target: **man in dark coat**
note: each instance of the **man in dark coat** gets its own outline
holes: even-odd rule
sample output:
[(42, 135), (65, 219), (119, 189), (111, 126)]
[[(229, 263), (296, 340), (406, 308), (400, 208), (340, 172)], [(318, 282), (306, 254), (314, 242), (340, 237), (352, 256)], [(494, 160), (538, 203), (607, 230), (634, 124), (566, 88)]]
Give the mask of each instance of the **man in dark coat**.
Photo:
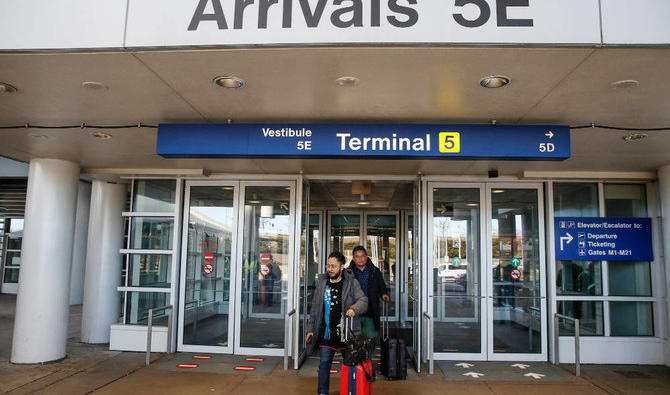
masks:
[(380, 304), (380, 298), (387, 302), (390, 300), (387, 289), (382, 273), (370, 260), (364, 247), (359, 245), (353, 249), (353, 260), (349, 267), (354, 273), (360, 284), (363, 291), (368, 298), (368, 311), (361, 319), (362, 332), (370, 339), (376, 339), (379, 332), (381, 311)]
[(351, 270), (345, 269), (345, 258), (341, 252), (332, 252), (329, 257), (327, 263), (327, 273), (319, 275), (317, 280), (309, 319), (306, 327), (307, 332), (306, 341), (308, 345), (307, 352), (311, 353), (317, 345), (320, 349), (320, 356), (318, 390), (319, 394), (329, 394), (330, 371), (335, 353), (345, 348), (341, 340), (344, 327), (342, 320), (344, 315), (352, 319), (353, 332), (360, 333), (360, 323), (358, 318), (367, 311), (368, 300)]

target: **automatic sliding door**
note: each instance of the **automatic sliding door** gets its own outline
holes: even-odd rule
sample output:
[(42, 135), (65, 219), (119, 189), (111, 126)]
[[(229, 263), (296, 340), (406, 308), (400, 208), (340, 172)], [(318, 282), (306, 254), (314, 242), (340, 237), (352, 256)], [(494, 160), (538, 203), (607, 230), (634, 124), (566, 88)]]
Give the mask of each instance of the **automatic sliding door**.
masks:
[(491, 210), (489, 240), (491, 263), (489, 268), (491, 279), (491, 319), (489, 355), (491, 359), (544, 359), (546, 354), (545, 302), (544, 275), (543, 220), (540, 189), (536, 187), (504, 188), (488, 187)]
[(234, 256), (236, 227), (235, 187), (231, 185), (226, 186), (188, 185), (186, 193), (186, 235), (185, 266), (182, 272), (182, 296), (180, 322), (180, 350), (191, 351), (232, 352), (231, 332), (234, 327), (231, 318), (233, 304), (231, 300), (232, 257)]
[(429, 225), (432, 239), (432, 273), (428, 274), (432, 281), (432, 312), (434, 320), (434, 334), (433, 345), (436, 358), (441, 359), (463, 358), (472, 359), (483, 359), (485, 355), (484, 343), (486, 327), (482, 325), (483, 309), (481, 264), (482, 260), (481, 235), (482, 225), (482, 188), (432, 188), (432, 221)]

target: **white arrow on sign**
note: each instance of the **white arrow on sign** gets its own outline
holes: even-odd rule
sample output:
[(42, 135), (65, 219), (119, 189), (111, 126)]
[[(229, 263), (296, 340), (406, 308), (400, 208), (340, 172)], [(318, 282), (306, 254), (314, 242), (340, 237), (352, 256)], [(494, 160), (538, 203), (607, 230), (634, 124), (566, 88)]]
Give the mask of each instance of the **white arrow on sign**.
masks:
[(465, 363), (459, 363), (454, 366), (456, 366), (461, 367), (467, 369), (474, 366), (473, 364)]
[(546, 375), (535, 373), (528, 373), (523, 376), (528, 377), (530, 377), (534, 379), (541, 379)]
[(478, 378), (484, 376), (485, 376), (485, 374), (474, 372), (469, 372), (462, 375), (465, 376), (469, 376), (473, 378)]
[(566, 244), (570, 244), (571, 242), (574, 238), (569, 232), (566, 232), (566, 236), (560, 237), (560, 248), (562, 252), (564, 249), (564, 241), (566, 241)]
[(554, 135), (555, 134), (551, 131), (547, 132), (549, 133), (545, 133), (545, 137), (546, 136), (550, 139), (552, 139)]
[(524, 370), (530, 367), (530, 365), (520, 364), (521, 363), (517, 364), (514, 364), (510, 366), (514, 367)]

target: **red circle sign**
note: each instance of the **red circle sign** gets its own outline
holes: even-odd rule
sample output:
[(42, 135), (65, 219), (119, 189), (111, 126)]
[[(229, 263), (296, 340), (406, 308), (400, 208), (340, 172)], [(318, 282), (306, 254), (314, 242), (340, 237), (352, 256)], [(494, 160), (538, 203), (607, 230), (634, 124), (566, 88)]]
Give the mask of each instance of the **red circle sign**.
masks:
[(208, 264), (203, 265), (202, 270), (204, 274), (209, 275), (213, 273), (214, 272), (214, 268), (212, 264), (206, 263)]
[(261, 254), (260, 257), (260, 262), (263, 264), (269, 264), (271, 260), (271, 255), (269, 254)]
[(262, 274), (263, 276), (267, 276), (270, 274), (270, 270), (271, 271), (269, 266), (265, 264), (262, 264), (260, 268), (260, 274)]
[(521, 273), (519, 269), (514, 269), (511, 271), (511, 275), (512, 279), (517, 280), (519, 280), (521, 276)]
[(214, 254), (210, 253), (208, 253), (204, 255), (204, 260), (209, 263), (214, 261)]

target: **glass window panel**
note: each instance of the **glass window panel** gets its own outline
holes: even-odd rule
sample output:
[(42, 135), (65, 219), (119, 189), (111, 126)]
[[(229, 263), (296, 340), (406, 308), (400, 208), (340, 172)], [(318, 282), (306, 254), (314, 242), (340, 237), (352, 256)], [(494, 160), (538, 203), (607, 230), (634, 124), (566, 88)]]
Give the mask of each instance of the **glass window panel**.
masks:
[(233, 241), (237, 221), (234, 210), (234, 186), (192, 186), (190, 190), (188, 221), (187, 259), (186, 266), (184, 314), (184, 344), (218, 346), (229, 346), (229, 315), (231, 300), (230, 294), (231, 282), (231, 264)]
[(156, 212), (165, 213), (174, 211), (176, 196), (176, 180), (136, 180), (134, 184), (133, 212)]
[[(492, 191), (492, 255), (494, 296), (540, 297), (540, 253), (538, 203), (537, 190), (519, 189), (499, 189)], [(518, 275), (518, 279), (513, 278), (513, 274)]]
[(131, 225), (131, 236), (130, 249), (171, 250), (174, 227), (174, 221), (172, 218), (140, 217), (130, 217)]
[(6, 254), (5, 266), (8, 267), (16, 267), (20, 266), (21, 258), (21, 252), (19, 251), (7, 251)]
[(434, 296), (433, 300), (434, 312), (434, 352), (477, 353), (481, 352), (481, 300), (480, 269), (481, 265), (480, 230), (481, 209), (480, 204), (480, 189), (473, 189), (438, 188), (433, 190), (433, 278)]
[[(567, 316), (580, 320), (580, 336), (604, 336), (603, 302), (593, 301), (558, 301), (558, 313)], [(561, 336), (574, 336), (574, 322), (562, 319), (559, 322), (559, 332)]]
[[(154, 308), (162, 307), (169, 304), (169, 293), (135, 292), (127, 292), (126, 324), (135, 325), (146, 325), (148, 318), (148, 310)], [(162, 326), (167, 326), (167, 319), (168, 311), (163, 311), (155, 313), (153, 319), (153, 325)]]
[(559, 217), (599, 217), (598, 183), (553, 183), (554, 195), (554, 216)]
[(650, 269), (650, 263), (646, 262), (614, 261), (608, 262), (609, 278), (609, 293), (613, 296), (652, 296)]
[(556, 284), (556, 290), (558, 295), (580, 295), (589, 296), (602, 295), (602, 265), (600, 261), (557, 261)]
[[(372, 262), (381, 272), (388, 289), (390, 299), (389, 306), (388, 316), (395, 316), (396, 306), (396, 269), (398, 268), (397, 261), (397, 238), (396, 215), (367, 215), (366, 247), (369, 257)], [(355, 265), (351, 266), (352, 270)]]
[(647, 217), (646, 192), (646, 186), (643, 184), (604, 184), (605, 212), (605, 217)]
[(360, 245), (361, 235), (360, 233), (361, 225), (360, 215), (356, 214), (352, 215), (331, 215), (330, 244), (330, 252), (339, 251), (343, 253), (347, 264), (353, 260), (353, 248)]
[(611, 336), (654, 336), (652, 302), (610, 302), (610, 314)]
[(7, 237), (7, 244), (6, 248), (9, 250), (20, 250), (22, 245), (22, 240), (24, 223), (24, 219), (12, 218), (8, 219), (9, 225), (8, 229), (5, 230)]
[(171, 280), (171, 265), (172, 255), (153, 255), (135, 254), (130, 256), (129, 263), (129, 269), (128, 273), (129, 277), (128, 286), (145, 287), (156, 287), (169, 288)]
[(19, 272), (20, 272), (18, 268), (14, 268), (6, 267), (4, 273), (4, 283), (18, 283), (19, 276)]
[(243, 258), (240, 311), (238, 316), (240, 320), (240, 347), (279, 349), (284, 348), (284, 315), (286, 311), (290, 241), (290, 203), (291, 188), (286, 186), (254, 186), (245, 188), (243, 247), (242, 254)]

